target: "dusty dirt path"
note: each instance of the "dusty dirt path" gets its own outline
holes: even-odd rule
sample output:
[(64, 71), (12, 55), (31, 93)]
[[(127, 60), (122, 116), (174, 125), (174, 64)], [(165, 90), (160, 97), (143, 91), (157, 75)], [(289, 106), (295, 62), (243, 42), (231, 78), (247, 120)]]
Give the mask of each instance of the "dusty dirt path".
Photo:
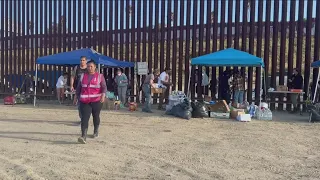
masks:
[[(35, 108), (23, 106), (10, 107), (0, 105), (0, 179), (73, 179), (180, 179), (318, 179), (320, 175), (320, 125), (294, 121), (290, 123), (286, 122), (267, 122), (255, 121), (248, 123), (241, 123), (230, 120), (194, 119), (188, 121), (167, 116), (156, 113), (151, 116), (138, 112), (119, 111), (115, 112), (106, 111), (102, 112), (102, 122), (99, 139), (88, 139), (88, 144), (82, 146), (76, 142), (81, 128), (76, 125), (77, 115), (75, 108), (56, 106), (51, 108), (42, 104), (40, 108)], [(286, 115), (277, 120), (297, 118), (290, 115)], [(92, 133), (92, 121), (88, 132)]]

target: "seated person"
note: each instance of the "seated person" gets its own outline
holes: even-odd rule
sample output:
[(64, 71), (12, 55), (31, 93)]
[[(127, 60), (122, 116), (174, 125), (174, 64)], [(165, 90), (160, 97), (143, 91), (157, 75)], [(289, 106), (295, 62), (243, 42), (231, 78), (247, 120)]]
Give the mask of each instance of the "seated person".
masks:
[(64, 99), (64, 95), (65, 87), (67, 84), (68, 72), (67, 74), (66, 72), (62, 74), (58, 79), (56, 85), (57, 94), (57, 98), (60, 104), (63, 103)]

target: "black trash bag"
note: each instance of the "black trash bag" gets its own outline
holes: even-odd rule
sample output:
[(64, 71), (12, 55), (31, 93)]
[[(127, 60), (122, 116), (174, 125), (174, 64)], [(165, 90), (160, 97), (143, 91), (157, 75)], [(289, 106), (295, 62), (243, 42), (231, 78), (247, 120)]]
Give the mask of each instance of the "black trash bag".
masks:
[(202, 102), (193, 102), (192, 101), (191, 106), (193, 110), (192, 113), (192, 117), (195, 118), (201, 118), (208, 117), (208, 113), (206, 109), (205, 104)]
[(190, 103), (188, 99), (187, 98), (184, 100), (185, 101), (181, 103), (172, 107), (173, 108), (169, 111), (166, 111), (167, 116), (168, 115), (171, 115), (185, 119), (189, 120), (190, 118), (191, 120), (192, 114), (192, 108)]
[(176, 111), (176, 115), (174, 116), (180, 117), (184, 119), (190, 120), (192, 117), (192, 108), (191, 107), (188, 109), (184, 109), (180, 111)]
[(319, 122), (320, 120), (320, 112), (316, 106), (314, 105), (308, 105), (307, 107), (309, 114), (310, 112), (309, 117), (309, 122), (315, 123), (313, 122)]

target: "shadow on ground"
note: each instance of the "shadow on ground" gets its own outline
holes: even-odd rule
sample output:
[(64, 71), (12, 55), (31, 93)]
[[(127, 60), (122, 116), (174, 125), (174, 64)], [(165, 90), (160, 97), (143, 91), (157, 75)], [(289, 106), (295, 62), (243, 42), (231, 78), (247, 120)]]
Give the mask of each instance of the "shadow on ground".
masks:
[(47, 142), (54, 144), (70, 144), (68, 145), (75, 144), (80, 144), (75, 141), (60, 141), (50, 140), (34, 138), (31, 138), (23, 136), (15, 136), (18, 135), (26, 134), (24, 135), (37, 134), (45, 135), (66, 136), (77, 136), (74, 134), (70, 134), (56, 133), (38, 132), (6, 132), (0, 131), (0, 138), (12, 139), (25, 140), (27, 141), (24, 143), (29, 143), (29, 141)]

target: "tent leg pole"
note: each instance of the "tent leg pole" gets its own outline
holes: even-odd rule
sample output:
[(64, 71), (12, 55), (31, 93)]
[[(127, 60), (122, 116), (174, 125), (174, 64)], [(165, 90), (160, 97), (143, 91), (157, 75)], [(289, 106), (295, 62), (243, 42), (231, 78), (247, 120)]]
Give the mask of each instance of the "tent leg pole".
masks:
[(36, 97), (37, 87), (38, 75), (38, 71), (37, 73), (38, 69), (38, 65), (36, 63), (36, 72), (35, 77), (36, 75), (35, 82), (34, 95), (34, 108), (36, 105)]
[(98, 64), (98, 72), (101, 73), (100, 64)]
[(318, 83), (320, 76), (320, 71), (319, 73), (320, 69), (319, 67), (318, 70), (318, 74), (316, 83), (314, 95), (313, 99), (313, 103), (315, 103), (316, 95), (317, 93)]
[(263, 92), (261, 92), (261, 89), (263, 91), (262, 86), (263, 76), (263, 69), (261, 65), (260, 76), (260, 88), (259, 86), (260, 90), (259, 93), (260, 91), (259, 97), (260, 97), (259, 100), (260, 101), (259, 104), (261, 104), (262, 98), (262, 94)]
[(188, 81), (189, 79), (188, 84), (188, 86), (187, 89), (188, 87), (187, 92), (187, 96), (190, 100), (191, 98), (190, 88), (191, 80), (191, 72), (192, 66), (190, 66), (189, 69), (189, 76)]
[(266, 73), (265, 69), (263, 69), (264, 71), (264, 80), (263, 78), (264, 82), (264, 90), (265, 102), (267, 99), (267, 88), (266, 84), (267, 72)]

